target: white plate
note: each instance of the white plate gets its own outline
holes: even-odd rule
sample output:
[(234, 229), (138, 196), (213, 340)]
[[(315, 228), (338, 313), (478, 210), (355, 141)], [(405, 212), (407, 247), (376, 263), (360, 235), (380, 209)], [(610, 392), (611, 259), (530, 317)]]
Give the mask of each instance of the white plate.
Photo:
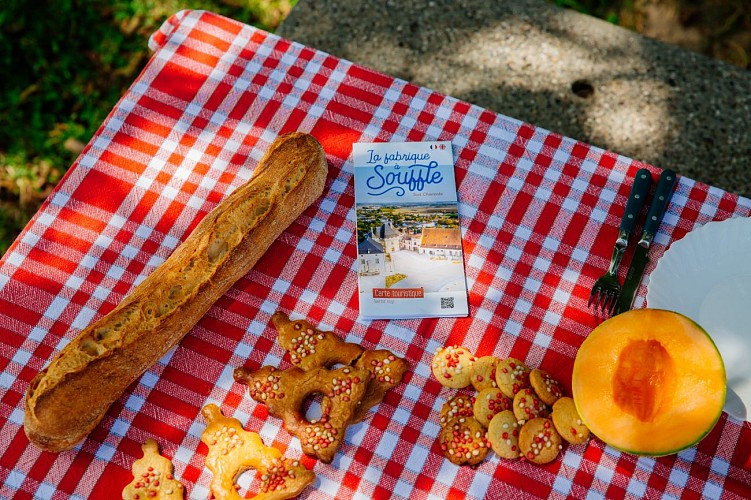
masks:
[(751, 267), (751, 218), (734, 218), (723, 221), (708, 223), (673, 243), (659, 260), (649, 279), (646, 298), (648, 307), (675, 311), (690, 317), (708, 332), (717, 346), (724, 360), (728, 382), (728, 394), (724, 408), (727, 413), (741, 420), (747, 419), (751, 405)]

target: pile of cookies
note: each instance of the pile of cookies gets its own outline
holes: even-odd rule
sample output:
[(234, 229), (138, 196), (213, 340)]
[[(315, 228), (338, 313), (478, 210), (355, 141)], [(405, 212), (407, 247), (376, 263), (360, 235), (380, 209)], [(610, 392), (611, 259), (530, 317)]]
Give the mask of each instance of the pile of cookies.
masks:
[(454, 464), (476, 465), (484, 460), (491, 449), (500, 457), (510, 459), (522, 458), (537, 464), (549, 463), (557, 457), (565, 441), (575, 445), (588, 441), (590, 433), (579, 417), (572, 398), (564, 396), (561, 385), (544, 370), (530, 368), (520, 360), (513, 358), (500, 359), (493, 356), (476, 357), (466, 348), (459, 346), (449, 346), (438, 349), (431, 364), (432, 373), (444, 387), (459, 389), (471, 386), (478, 392), (473, 396), (459, 394), (445, 403), (440, 414), (441, 430), (439, 440), (444, 455)]

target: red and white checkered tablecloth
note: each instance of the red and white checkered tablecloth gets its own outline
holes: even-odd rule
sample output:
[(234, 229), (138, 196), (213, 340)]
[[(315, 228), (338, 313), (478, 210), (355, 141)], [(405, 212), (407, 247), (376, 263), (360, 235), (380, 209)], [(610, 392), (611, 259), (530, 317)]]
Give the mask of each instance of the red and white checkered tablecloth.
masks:
[[(359, 498), (678, 497), (751, 498), (751, 425), (723, 415), (715, 429), (699, 445), (672, 456), (654, 459), (621, 454), (594, 438), (585, 445), (565, 447), (558, 459), (545, 467), (493, 456), (476, 468), (454, 466), (442, 457), (437, 441), (441, 405), (455, 394), (431, 377), (429, 363), (437, 347), (461, 343), (479, 355), (513, 356), (549, 371), (569, 387), (575, 351), (596, 323), (586, 304), (592, 283), (606, 269), (633, 174), (642, 164), (382, 74), (211, 13), (182, 10), (152, 36), (153, 58), (111, 113), (54, 192), (0, 262), (0, 498), (118, 499), (145, 438), (156, 438), (192, 498), (206, 498), (211, 475), (204, 465), (207, 449), (199, 440), (205, 426), (199, 408), (212, 401), (290, 457), (302, 457), (299, 443), (231, 378), (235, 366), (290, 365), (268, 320), (278, 308), (369, 348), (385, 347), (408, 359), (412, 370), (365, 421), (350, 428), (340, 452), (329, 466), (303, 456), (318, 478), (302, 495), (307, 498)], [(24, 393), (30, 380), (80, 329), (110, 310), (138, 283), (152, 272), (226, 194), (248, 179), (269, 144), (279, 133), (306, 130), (321, 141), (331, 168), (323, 197), (311, 206), (191, 332), (118, 400), (99, 426), (74, 450), (53, 455), (30, 445), (22, 429)], [(362, 322), (357, 319), (356, 232), (350, 150), (355, 141), (414, 141), (445, 140), (453, 142), (470, 307), (470, 318)], [(751, 201), (682, 177), (651, 253), (654, 262), (673, 241), (707, 221), (751, 215)], [(646, 288), (642, 285), (634, 307), (643, 306)], [(253, 478), (242, 476), (243, 489)]]

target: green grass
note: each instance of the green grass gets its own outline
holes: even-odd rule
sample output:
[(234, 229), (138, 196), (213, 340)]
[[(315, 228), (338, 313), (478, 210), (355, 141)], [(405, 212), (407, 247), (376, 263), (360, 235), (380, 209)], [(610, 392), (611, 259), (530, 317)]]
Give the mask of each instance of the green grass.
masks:
[(62, 0), (52, 2), (28, 2), (24, 0), (6, 0), (0, 10), (0, 90), (0, 255), (2, 255), (97, 129), (113, 106), (143, 68), (150, 55), (147, 45), (148, 38), (168, 16), (182, 9), (207, 9), (270, 31), (274, 30), (290, 10), (295, 0)]

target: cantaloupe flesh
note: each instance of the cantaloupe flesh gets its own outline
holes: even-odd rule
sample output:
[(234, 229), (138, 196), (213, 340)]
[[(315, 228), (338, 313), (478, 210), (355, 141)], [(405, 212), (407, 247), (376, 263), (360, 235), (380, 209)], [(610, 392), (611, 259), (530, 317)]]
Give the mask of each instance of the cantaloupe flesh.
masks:
[(582, 419), (594, 434), (613, 447), (635, 454), (659, 456), (676, 452), (697, 442), (711, 430), (721, 414), (726, 394), (726, 377), (722, 359), (710, 337), (696, 324), (684, 316), (668, 311), (644, 309), (624, 313), (608, 320), (597, 327), (582, 345), (575, 361), (572, 383), (573, 396)]

